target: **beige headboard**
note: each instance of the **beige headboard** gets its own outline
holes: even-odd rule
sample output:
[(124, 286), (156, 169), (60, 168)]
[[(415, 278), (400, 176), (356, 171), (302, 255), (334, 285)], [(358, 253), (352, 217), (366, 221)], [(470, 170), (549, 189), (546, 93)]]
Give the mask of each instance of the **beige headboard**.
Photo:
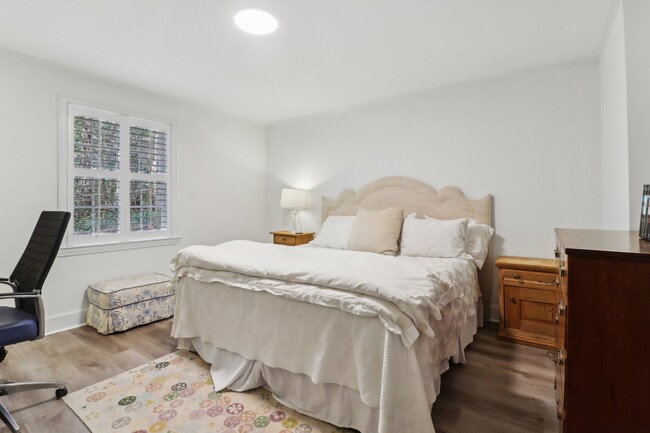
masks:
[(385, 177), (367, 184), (357, 192), (347, 189), (342, 191), (336, 200), (322, 199), (322, 218), (323, 222), (329, 215), (355, 215), (360, 208), (374, 210), (395, 207), (404, 209), (405, 215), (414, 212), (439, 219), (471, 218), (480, 223), (492, 226), (491, 210), (493, 198), (489, 195), (477, 200), (468, 199), (457, 187), (449, 186), (437, 191), (430, 186), (419, 181), (404, 177)]
[[(492, 196), (488, 195), (478, 200), (468, 199), (457, 187), (449, 186), (437, 191), (427, 184), (405, 177), (385, 177), (370, 183), (355, 192), (351, 190), (343, 190), (335, 200), (322, 199), (322, 218), (323, 222), (329, 215), (356, 215), (359, 208), (375, 210), (395, 207), (404, 209), (404, 215), (414, 212), (440, 219), (472, 218), (478, 222), (492, 226)], [(494, 285), (492, 252), (490, 247), (484, 266), (478, 273), (482, 296), (483, 311), (490, 311), (490, 302)], [(482, 322), (482, 311), (479, 318)]]

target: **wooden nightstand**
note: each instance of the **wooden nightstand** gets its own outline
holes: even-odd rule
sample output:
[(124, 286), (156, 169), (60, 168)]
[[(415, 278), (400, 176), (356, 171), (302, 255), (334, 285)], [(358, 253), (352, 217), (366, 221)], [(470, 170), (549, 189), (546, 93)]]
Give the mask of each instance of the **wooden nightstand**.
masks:
[(269, 233), (273, 235), (273, 243), (282, 245), (295, 246), (305, 244), (313, 240), (315, 232), (295, 233), (284, 231), (275, 231)]
[(500, 316), (500, 323), (498, 337), (505, 340), (526, 345), (550, 349), (555, 349), (555, 316), (557, 311), (558, 267), (556, 260), (533, 258), (500, 256), (495, 263), (498, 268)]

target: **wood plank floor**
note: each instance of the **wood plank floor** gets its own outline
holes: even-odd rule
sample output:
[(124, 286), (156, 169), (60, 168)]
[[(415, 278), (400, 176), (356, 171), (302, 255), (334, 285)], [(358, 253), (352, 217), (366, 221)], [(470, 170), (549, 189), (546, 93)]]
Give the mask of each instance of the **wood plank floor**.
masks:
[[(435, 404), (432, 414), (437, 433), (548, 433), (557, 431), (557, 422), (554, 415), (553, 367), (542, 350), (497, 341), (495, 328), (489, 327), (480, 330), (467, 351), (467, 364), (452, 367), (442, 378), (442, 391)], [(15, 380), (64, 380), (72, 392), (130, 369), (175, 350), (175, 340), (170, 337), (171, 319), (110, 336), (99, 335), (93, 328), (83, 327), (51, 335), (41, 340), (9, 347), (7, 359), (0, 365), (0, 378)], [(19, 423), (23, 433), (88, 433), (86, 427), (63, 402), (55, 399), (53, 390), (38, 390), (0, 397)], [(8, 432), (8, 428), (0, 426), (0, 433)]]

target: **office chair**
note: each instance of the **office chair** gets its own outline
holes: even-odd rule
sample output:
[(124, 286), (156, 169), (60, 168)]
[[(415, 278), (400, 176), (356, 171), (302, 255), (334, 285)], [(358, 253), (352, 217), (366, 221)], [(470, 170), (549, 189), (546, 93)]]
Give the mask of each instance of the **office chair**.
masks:
[[(9, 278), (0, 278), (0, 285), (6, 285), (12, 288), (13, 293), (0, 293), (0, 300), (15, 299), (15, 307), (0, 306), (0, 362), (2, 362), (7, 354), (5, 347), (12, 344), (39, 339), (44, 336), (44, 312), (41, 297), (42, 286), (56, 257), (70, 218), (70, 212), (43, 211), (40, 216), (26, 248), (13, 272)], [(33, 389), (56, 388), (56, 397), (60, 398), (67, 394), (67, 389), (63, 382), (27, 382), (19, 383), (0, 381), (0, 396)], [(14, 433), (19, 431), (19, 426), (4, 405), (0, 401), (0, 418)]]

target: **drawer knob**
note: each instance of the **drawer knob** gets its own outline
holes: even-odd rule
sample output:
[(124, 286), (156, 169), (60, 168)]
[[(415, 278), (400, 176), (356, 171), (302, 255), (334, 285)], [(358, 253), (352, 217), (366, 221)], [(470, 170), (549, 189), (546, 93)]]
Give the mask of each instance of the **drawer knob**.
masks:
[(520, 279), (520, 275), (516, 273), (513, 275), (514, 280), (515, 279)]
[(510, 297), (510, 300), (512, 304), (517, 304), (517, 299), (514, 297)]

